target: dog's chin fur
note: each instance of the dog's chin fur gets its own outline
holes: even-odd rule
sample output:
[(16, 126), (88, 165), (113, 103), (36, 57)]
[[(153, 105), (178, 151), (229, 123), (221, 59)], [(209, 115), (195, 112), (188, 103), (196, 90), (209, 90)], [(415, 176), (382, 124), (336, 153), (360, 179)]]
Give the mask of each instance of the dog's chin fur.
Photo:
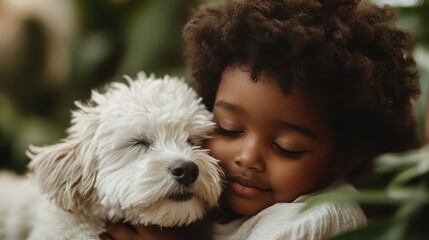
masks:
[[(222, 173), (215, 159), (209, 156), (207, 150), (201, 148), (200, 144), (208, 137), (214, 127), (211, 113), (202, 105), (201, 100), (191, 88), (182, 80), (167, 76), (162, 79), (157, 79), (153, 76), (147, 77), (142, 72), (135, 81), (128, 78), (128, 83), (113, 83), (107, 87), (105, 93), (93, 91), (89, 103), (76, 102), (78, 109), (72, 112), (71, 126), (68, 130), (68, 137), (59, 143), (44, 147), (29, 146), (28, 156), (32, 159), (29, 165), (30, 175), (27, 180), (17, 180), (9, 176), (3, 179), (9, 179), (8, 187), (23, 181), (26, 187), (16, 188), (24, 198), (17, 201), (9, 194), (1, 194), (0, 213), (4, 214), (0, 223), (0, 239), (16, 239), (17, 234), (29, 239), (92, 239), (102, 232), (105, 221), (121, 221), (144, 225), (153, 224), (167, 227), (187, 225), (201, 218), (208, 209), (216, 205), (222, 189)], [(189, 161), (195, 163), (199, 170), (198, 178), (188, 186), (181, 184), (172, 177), (169, 171), (169, 165), (175, 161)], [(29, 213), (24, 216), (20, 215), (23, 207)], [(8, 222), (7, 216), (15, 216), (13, 222)], [(37, 186), (40, 190), (28, 191), (32, 186)], [(0, 186), (5, 183), (0, 176)]]

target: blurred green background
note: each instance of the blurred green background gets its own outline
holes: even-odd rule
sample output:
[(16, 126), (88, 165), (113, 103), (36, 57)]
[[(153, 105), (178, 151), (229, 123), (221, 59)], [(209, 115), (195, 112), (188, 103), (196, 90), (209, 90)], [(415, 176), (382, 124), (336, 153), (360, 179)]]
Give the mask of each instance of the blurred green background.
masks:
[(65, 129), (69, 126), (70, 114), (74, 101), (89, 98), (91, 89), (103, 87), (107, 82), (123, 80), (122, 75), (136, 76), (137, 72), (143, 70), (147, 73), (155, 73), (158, 77), (166, 74), (186, 77), (186, 70), (182, 54), (183, 48), (182, 29), (192, 9), (207, 1), (199, 0), (77, 0), (73, 1), (61, 0), (0, 0), (0, 167), (12, 169), (20, 173), (24, 172), (29, 159), (24, 154), (29, 144), (46, 145), (54, 143), (65, 136)]
[[(124, 74), (134, 77), (138, 71), (152, 72), (159, 76), (166, 74), (188, 77), (182, 56), (183, 44), (181, 36), (182, 28), (192, 9), (204, 2), (217, 2), (213, 0), (145, 0), (141, 1), (123, 0), (77, 0), (73, 1), (61, 0), (0, 0), (0, 168), (9, 168), (22, 173), (28, 160), (24, 153), (30, 143), (37, 145), (52, 144), (65, 136), (65, 129), (69, 126), (70, 114), (74, 100), (87, 99), (91, 89), (98, 88), (111, 81), (121, 81)], [(396, 0), (386, 1), (378, 0), (382, 3), (413, 4), (409, 6), (399, 7), (398, 25), (415, 33), (415, 56), (419, 63), (423, 88), (427, 90), (427, 83), (429, 67), (429, 5), (421, 1), (411, 0)], [(416, 107), (420, 120), (423, 116), (425, 91), (420, 98)], [(423, 124), (420, 124), (419, 133), (423, 134)]]
[[(216, 0), (75, 0), (0, 0), (0, 167), (23, 173), (29, 160), (24, 154), (29, 144), (42, 145), (53, 144), (65, 136), (65, 129), (69, 126), (70, 114), (74, 100), (88, 99), (91, 89), (102, 87), (110, 81), (123, 81), (122, 75), (126, 74), (133, 77), (141, 70), (161, 76), (165, 74), (188, 77), (182, 54), (183, 46), (181, 31), (192, 9), (204, 2), (216, 2)], [(422, 89), (422, 93), (416, 104), (416, 111), (419, 121), (418, 133), (423, 144), (425, 127), (424, 119), (429, 77), (429, 2), (421, 0), (372, 0), (378, 4), (389, 4), (398, 8), (397, 25), (414, 33), (413, 53), (418, 64)], [(419, 179), (423, 179), (425, 194), (428, 194), (429, 168), (420, 172)], [(420, 229), (429, 227), (429, 216), (424, 216)], [(422, 204), (428, 214), (427, 201)], [(421, 239), (429, 239), (425, 234)], [(426, 157), (421, 157), (421, 164)]]

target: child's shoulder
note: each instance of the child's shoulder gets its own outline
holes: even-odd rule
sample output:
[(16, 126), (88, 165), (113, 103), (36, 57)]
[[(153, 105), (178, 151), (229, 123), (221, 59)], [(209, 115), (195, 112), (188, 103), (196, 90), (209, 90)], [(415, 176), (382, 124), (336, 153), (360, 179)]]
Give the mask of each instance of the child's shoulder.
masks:
[(355, 204), (346, 204), (328, 203), (317, 206), (305, 212), (301, 212), (301, 208), (305, 205), (305, 201), (301, 203), (278, 203), (266, 209), (259, 214), (247, 220), (242, 226), (243, 230), (250, 232), (255, 235), (255, 239), (259, 239), (256, 235), (262, 237), (267, 234), (274, 237), (262, 239), (322, 239), (336, 234), (342, 232), (355, 229), (366, 226), (367, 220), (365, 215), (359, 205)]
[[(301, 211), (302, 207), (307, 203), (305, 202), (318, 194), (303, 196), (292, 203), (278, 203), (267, 208), (256, 215), (242, 222), (229, 239), (322, 239), (336, 234), (342, 232), (366, 226), (366, 217), (362, 210), (358, 204), (349, 204), (327, 203), (312, 208), (304, 212)], [(342, 184), (330, 189), (344, 188), (354, 192), (355, 190), (347, 184)]]

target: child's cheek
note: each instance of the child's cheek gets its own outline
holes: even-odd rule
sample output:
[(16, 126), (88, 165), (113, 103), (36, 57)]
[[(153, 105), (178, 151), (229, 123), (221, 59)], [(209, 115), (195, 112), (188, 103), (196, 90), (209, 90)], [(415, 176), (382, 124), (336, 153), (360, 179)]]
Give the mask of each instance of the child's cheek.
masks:
[(205, 139), (204, 141), (203, 139), (202, 145), (201, 143), (202, 148), (207, 149), (209, 149), (208, 144), (209, 146), (208, 142), (211, 141), (209, 139)]
[(202, 147), (209, 150), (209, 154), (213, 157), (220, 161), (218, 163), (220, 167), (226, 171), (228, 170), (228, 158), (224, 155), (228, 155), (229, 154), (225, 154), (225, 147), (223, 143), (216, 138), (216, 136), (213, 136), (212, 138), (204, 140), (202, 144)]
[(221, 159), (217, 159), (219, 160), (219, 166), (224, 169), (226, 170), (227, 167), (225, 166), (227, 165), (225, 161)]

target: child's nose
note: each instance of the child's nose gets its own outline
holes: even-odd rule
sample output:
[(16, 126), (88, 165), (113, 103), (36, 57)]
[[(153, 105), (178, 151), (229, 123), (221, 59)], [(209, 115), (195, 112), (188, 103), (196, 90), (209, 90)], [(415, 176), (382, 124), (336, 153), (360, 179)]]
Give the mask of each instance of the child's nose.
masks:
[(253, 139), (249, 138), (244, 140), (242, 146), (238, 149), (240, 149), (234, 161), (235, 164), (240, 167), (244, 167), (254, 171), (261, 172), (265, 170), (265, 165), (263, 157), (262, 144), (257, 139)]

